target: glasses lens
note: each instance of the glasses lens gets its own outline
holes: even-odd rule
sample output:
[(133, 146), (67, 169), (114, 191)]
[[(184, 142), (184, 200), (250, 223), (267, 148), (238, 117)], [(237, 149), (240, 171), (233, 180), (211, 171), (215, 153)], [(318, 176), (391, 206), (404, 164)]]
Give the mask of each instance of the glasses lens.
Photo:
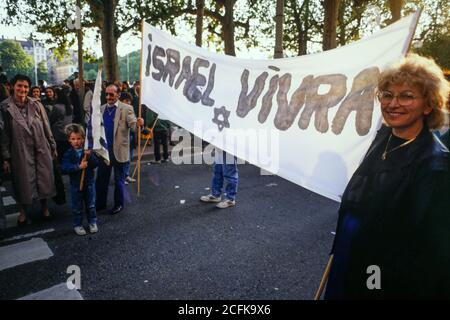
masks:
[(106, 93), (106, 96), (114, 96), (114, 93)]
[(400, 94), (398, 97), (399, 104), (405, 106), (412, 104), (413, 100), (414, 100), (414, 96), (413, 96), (409, 94)]
[(393, 99), (393, 97), (392, 93), (384, 91), (378, 94), (378, 98), (381, 103), (386, 104), (390, 103)]

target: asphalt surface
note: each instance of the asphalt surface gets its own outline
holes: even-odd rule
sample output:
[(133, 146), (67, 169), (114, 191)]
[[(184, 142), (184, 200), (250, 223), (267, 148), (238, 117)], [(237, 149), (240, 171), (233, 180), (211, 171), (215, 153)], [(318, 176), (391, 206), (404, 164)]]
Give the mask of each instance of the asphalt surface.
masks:
[[(35, 207), (32, 224), (21, 228), (14, 227), (0, 231), (0, 248), (29, 239), (9, 240), (13, 237), (51, 228), (55, 231), (36, 236), (43, 239), (54, 254), (51, 258), (24, 264), (0, 271), (0, 299), (16, 299), (65, 282), (70, 275), (66, 272), (69, 265), (78, 265), (81, 271), (81, 294), (84, 299), (258, 299), (266, 300), (289, 299), (312, 299), (327, 261), (337, 217), (338, 203), (311, 192), (276, 176), (261, 176), (258, 168), (247, 164), (238, 166), (240, 178), (236, 207), (221, 210), (199, 201), (200, 196), (209, 193), (212, 167), (207, 165), (176, 165), (172, 163), (149, 165), (143, 162), (141, 172), (141, 195), (137, 196), (135, 183), (127, 186), (126, 209), (114, 217), (102, 211), (98, 213), (99, 233), (80, 237), (73, 232), (70, 205), (57, 206), (52, 202), (50, 208), (54, 218), (49, 222), (40, 221), (39, 206)], [(112, 205), (113, 189), (111, 180), (109, 196), (109, 209)]]

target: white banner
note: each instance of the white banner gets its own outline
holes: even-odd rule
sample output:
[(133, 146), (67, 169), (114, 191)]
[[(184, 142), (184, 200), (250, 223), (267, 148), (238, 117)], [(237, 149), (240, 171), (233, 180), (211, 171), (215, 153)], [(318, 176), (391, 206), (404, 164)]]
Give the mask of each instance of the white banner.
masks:
[(381, 114), (375, 98), (375, 90), (380, 70), (388, 64), (399, 60), (406, 52), (416, 25), (419, 12), (397, 22), (369, 37), (349, 45), (321, 53), (285, 59), (267, 60), (243, 59), (211, 52), (184, 42), (147, 24), (144, 25), (142, 68), (142, 103), (159, 114), (161, 118), (168, 119), (221, 149), (310, 190), (335, 200), (339, 201), (347, 183), (356, 169), (374, 137), (381, 123)]

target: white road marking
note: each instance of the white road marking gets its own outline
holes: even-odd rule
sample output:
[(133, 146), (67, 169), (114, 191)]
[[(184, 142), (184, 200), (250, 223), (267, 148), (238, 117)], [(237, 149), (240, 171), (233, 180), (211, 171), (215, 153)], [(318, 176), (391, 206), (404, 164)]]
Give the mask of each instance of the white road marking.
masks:
[(3, 197), (3, 202), (4, 206), (6, 206), (15, 205), (16, 203), (16, 202), (12, 196), (5, 196), (7, 197)]
[(19, 216), (19, 212), (16, 213), (7, 215), (6, 216), (6, 228), (16, 227), (17, 225), (17, 221)]
[(0, 271), (20, 265), (31, 262), (41, 260), (45, 260), (53, 256), (53, 253), (50, 249), (45, 241), (41, 238), (33, 238), (30, 240), (6, 246), (0, 247)]
[(51, 228), (49, 229), (47, 229), (39, 231), (32, 233), (25, 234), (12, 237), (12, 238), (5, 239), (1, 241), (0, 242), (1, 243), (13, 241), (23, 239), (32, 237), (48, 233), (55, 231), (55, 229)]
[(21, 298), (16, 300), (83, 300), (83, 298), (77, 289), (69, 290), (66, 283), (62, 283), (35, 293), (30, 294)]

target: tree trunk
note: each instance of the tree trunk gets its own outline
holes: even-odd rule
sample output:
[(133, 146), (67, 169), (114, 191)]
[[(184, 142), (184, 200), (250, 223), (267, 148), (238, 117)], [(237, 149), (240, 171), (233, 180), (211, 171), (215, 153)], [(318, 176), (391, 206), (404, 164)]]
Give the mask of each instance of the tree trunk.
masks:
[(276, 9), (276, 14), (275, 18), (276, 26), (275, 45), (274, 58), (282, 58), (283, 56), (283, 34), (284, 12), (284, 0), (277, 0)]
[(204, 11), (205, 1), (203, 0), (196, 0), (196, 8), (197, 12), (196, 21), (196, 45), (200, 47), (202, 46), (202, 39), (203, 25), (203, 21)]
[(401, 11), (403, 4), (403, 0), (389, 0), (389, 6), (391, 13), (392, 18), (389, 23), (390, 24), (400, 19), (401, 17)]
[(346, 27), (344, 15), (345, 13), (345, 8), (348, 4), (346, 0), (340, 2), (338, 13), (338, 19), (339, 33), (338, 37), (339, 41), (339, 45), (344, 46), (346, 43)]
[(103, 22), (103, 26), (101, 29), (101, 36), (103, 56), (103, 69), (105, 73), (105, 80), (112, 82), (116, 80), (120, 80), (119, 77), (118, 59), (117, 52), (117, 42), (118, 38), (115, 32), (116, 27), (115, 16), (114, 17), (117, 0), (110, 0), (104, 1), (103, 14), (104, 17)]
[(324, 23), (323, 46), (324, 51), (336, 48), (337, 45), (336, 40), (336, 30), (337, 20), (339, 5), (340, 0), (328, 0), (324, 2), (325, 9), (324, 19)]
[[(84, 75), (83, 54), (83, 39), (82, 28), (81, 23), (77, 31), (77, 35), (78, 55), (78, 77), (80, 85), (80, 92), (79, 92), (81, 97), (84, 97), (85, 86), (84, 85)], [(81, 0), (77, 0), (76, 2), (79, 9), (80, 7), (81, 9)]]
[(224, 3), (225, 8), (225, 12), (223, 20), (222, 29), (222, 37), (224, 41), (225, 49), (225, 54), (235, 56), (234, 29), (235, 29), (234, 18), (234, 7), (236, 0), (226, 0)]

